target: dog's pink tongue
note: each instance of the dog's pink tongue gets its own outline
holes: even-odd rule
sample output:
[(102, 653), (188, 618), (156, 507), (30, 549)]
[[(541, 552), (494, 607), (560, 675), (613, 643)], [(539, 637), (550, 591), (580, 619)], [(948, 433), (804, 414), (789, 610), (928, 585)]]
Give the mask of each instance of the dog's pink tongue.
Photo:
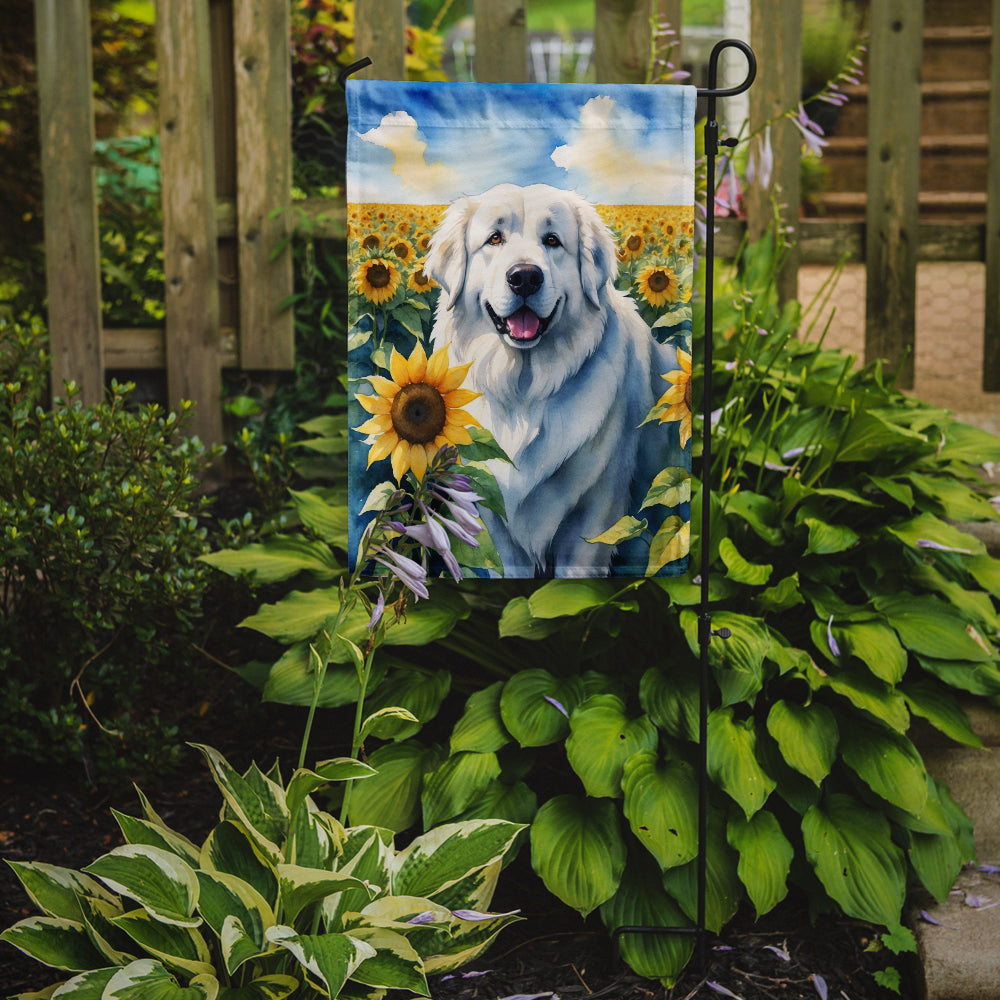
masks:
[(527, 307), (523, 307), (507, 317), (507, 323), (511, 336), (517, 340), (530, 340), (538, 333), (539, 319), (537, 315)]

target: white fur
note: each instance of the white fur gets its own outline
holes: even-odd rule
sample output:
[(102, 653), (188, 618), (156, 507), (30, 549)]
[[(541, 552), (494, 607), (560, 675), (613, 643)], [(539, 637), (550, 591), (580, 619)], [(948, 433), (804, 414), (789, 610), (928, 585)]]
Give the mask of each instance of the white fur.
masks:
[[(653, 353), (660, 350), (632, 300), (614, 287), (617, 268), (614, 239), (594, 208), (579, 195), (549, 186), (501, 184), (475, 197), (461, 197), (450, 205), (432, 241), (425, 269), (442, 287), (432, 335), (434, 349), (448, 343), (450, 365), (474, 361), (464, 385), (484, 395), (469, 407), (515, 463), (491, 462), (504, 499), (508, 523), (485, 512), (484, 519), (509, 575), (593, 576), (609, 573), (614, 547), (584, 541), (607, 529), (630, 509), (629, 491), (638, 462), (639, 425), (654, 402), (654, 382), (666, 388), (657, 376), (670, 369)], [(525, 303), (549, 325), (530, 343), (497, 331), (486, 304), (500, 317), (507, 317)], [(537, 266), (543, 280), (527, 299), (514, 295), (506, 277), (511, 266)]]

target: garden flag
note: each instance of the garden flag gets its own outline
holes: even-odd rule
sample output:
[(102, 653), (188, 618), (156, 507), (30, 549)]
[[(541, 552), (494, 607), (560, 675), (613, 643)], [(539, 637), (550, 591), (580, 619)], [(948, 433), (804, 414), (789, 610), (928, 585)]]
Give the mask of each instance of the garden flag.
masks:
[[(444, 446), (475, 495), (484, 531), (453, 537), (447, 562), (469, 575), (516, 577), (677, 575), (686, 571), (690, 532), (691, 335), (694, 223), (694, 88), (678, 86), (463, 84), (348, 80), (349, 502), (352, 560), (357, 558), (365, 527), (389, 501), (398, 506), (418, 491)], [(445, 507), (433, 521), (450, 526)]]

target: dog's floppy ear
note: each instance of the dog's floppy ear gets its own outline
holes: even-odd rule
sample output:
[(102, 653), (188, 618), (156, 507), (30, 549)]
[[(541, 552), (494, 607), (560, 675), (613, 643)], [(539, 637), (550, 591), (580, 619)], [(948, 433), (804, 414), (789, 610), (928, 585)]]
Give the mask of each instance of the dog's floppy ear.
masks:
[(446, 211), (443, 220), (431, 239), (429, 252), (424, 263), (424, 272), (441, 286), (447, 298), (446, 308), (453, 308), (462, 292), (464, 286), (467, 264), (466, 227), (474, 209), (471, 199), (463, 197), (453, 202)]
[(578, 256), (582, 288), (588, 301), (596, 307), (600, 307), (599, 293), (606, 283), (616, 278), (618, 269), (615, 244), (612, 234), (594, 207), (581, 198), (576, 207), (580, 235)]

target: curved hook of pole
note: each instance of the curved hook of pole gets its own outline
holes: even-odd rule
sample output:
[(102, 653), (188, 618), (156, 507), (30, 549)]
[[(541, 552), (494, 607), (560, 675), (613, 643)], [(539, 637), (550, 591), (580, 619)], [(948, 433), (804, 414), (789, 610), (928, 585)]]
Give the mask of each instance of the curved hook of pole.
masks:
[[(749, 89), (756, 77), (757, 67), (755, 54), (749, 44), (739, 39), (723, 39), (715, 44), (710, 55), (709, 64), (709, 87), (698, 89), (698, 95), (712, 98), (734, 96), (742, 93)], [(748, 66), (747, 76), (741, 84), (730, 88), (717, 88), (718, 61), (721, 54), (727, 48), (736, 48), (743, 52), (747, 60)]]
[(348, 77), (372, 64), (372, 59), (366, 56), (359, 60), (346, 66), (338, 73), (337, 82), (341, 89), (345, 89), (346, 81)]

